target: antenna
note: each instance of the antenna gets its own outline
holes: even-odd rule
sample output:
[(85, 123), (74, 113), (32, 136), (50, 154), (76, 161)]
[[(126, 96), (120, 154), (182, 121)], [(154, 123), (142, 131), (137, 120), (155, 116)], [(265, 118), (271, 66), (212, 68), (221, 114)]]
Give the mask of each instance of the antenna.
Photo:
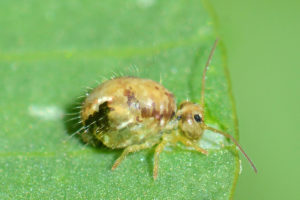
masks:
[[(200, 102), (200, 106), (202, 109), (202, 118), (204, 122), (204, 117), (205, 91), (205, 82), (206, 73), (212, 59), (212, 57), (214, 53), (219, 40), (218, 38), (217, 38), (214, 43), (210, 53), (204, 69), (202, 79), (201, 98)], [(204, 123), (204, 128), (208, 130), (210, 130), (214, 132), (222, 135), (234, 142), (235, 144), (246, 158), (252, 167), (255, 172), (256, 173), (257, 173), (257, 169), (254, 164), (250, 158), (245, 152), (238, 142), (234, 138), (234, 137), (229, 134), (216, 129), (208, 126), (205, 124)]]
[(214, 53), (219, 40), (218, 38), (217, 38), (214, 43), (210, 53), (204, 69), (202, 77), (202, 81), (201, 96), (200, 105), (202, 109), (202, 118), (204, 121), (204, 110), (205, 98), (204, 93), (205, 95), (205, 80), (206, 74), (208, 67), (209, 66), (212, 59), (212, 57)]
[(241, 146), (239, 144), (234, 138), (234, 137), (229, 134), (218, 130), (214, 128), (210, 127), (206, 125), (205, 124), (205, 129), (207, 129), (219, 134), (220, 134), (226, 137), (227, 138), (229, 138), (232, 142), (236, 143), (235, 144), (243, 154), (246, 158), (252, 167), (255, 172), (256, 173), (257, 173), (257, 169), (254, 164), (250, 158), (245, 152)]

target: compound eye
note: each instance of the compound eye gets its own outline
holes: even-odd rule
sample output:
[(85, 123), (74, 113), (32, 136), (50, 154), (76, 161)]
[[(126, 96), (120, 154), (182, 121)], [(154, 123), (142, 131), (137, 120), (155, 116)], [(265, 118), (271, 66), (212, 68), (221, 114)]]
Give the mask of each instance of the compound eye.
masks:
[(200, 123), (202, 120), (202, 119), (199, 114), (195, 114), (194, 117), (195, 121)]

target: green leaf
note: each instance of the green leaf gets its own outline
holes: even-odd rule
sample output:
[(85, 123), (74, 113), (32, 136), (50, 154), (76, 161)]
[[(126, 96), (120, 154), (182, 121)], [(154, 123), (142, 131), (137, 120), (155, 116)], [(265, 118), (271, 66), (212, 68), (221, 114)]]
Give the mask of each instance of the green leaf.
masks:
[[(153, 148), (132, 154), (113, 172), (110, 169), (116, 158), (121, 154), (121, 150), (112, 150), (104, 147), (96, 148), (84, 144), (76, 137), (68, 138), (76, 129), (75, 123), (66, 120), (72, 118), (65, 114), (72, 110), (80, 95), (84, 94), (86, 87), (96, 87), (95, 81), (101, 81), (103, 77), (109, 78), (113, 73), (140, 76), (158, 81), (162, 80), (162, 84), (175, 94), (178, 103), (188, 98), (196, 102), (200, 99), (201, 78), (203, 68), (215, 38), (214, 23), (201, 2), (194, 0), (188, 2), (184, 0), (176, 1), (143, 0), (85, 1), (73, 0), (57, 1), (20, 0), (20, 1), (0, 1), (0, 79), (1, 89), (0, 108), (1, 112), (0, 119), (1, 126), (0, 135), (0, 199), (181, 199), (228, 199), (232, 197), (239, 170), (239, 158), (235, 147), (228, 140), (207, 131), (200, 144), (209, 150), (210, 155), (206, 156), (180, 145), (169, 147), (161, 154), (159, 176), (155, 182), (152, 177), (153, 161)], [(219, 45), (207, 74), (206, 103), (206, 112), (209, 124), (225, 131), (237, 137), (236, 118), (226, 70), (223, 46)], [(131, 72), (135, 68), (139, 72)]]

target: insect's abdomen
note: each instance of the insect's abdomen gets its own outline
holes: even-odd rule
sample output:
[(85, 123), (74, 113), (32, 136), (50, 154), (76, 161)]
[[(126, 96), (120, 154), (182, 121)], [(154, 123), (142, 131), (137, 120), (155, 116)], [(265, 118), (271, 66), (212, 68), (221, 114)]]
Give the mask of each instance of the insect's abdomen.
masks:
[(81, 116), (85, 126), (92, 124), (94, 134), (107, 146), (113, 148), (122, 148), (132, 144), (137, 144), (142, 142), (147, 139), (152, 138), (159, 137), (160, 132), (175, 114), (176, 108), (175, 100), (172, 93), (171, 93), (161, 85), (151, 80), (131, 77), (122, 77), (106, 81), (98, 87), (88, 96), (83, 105)]

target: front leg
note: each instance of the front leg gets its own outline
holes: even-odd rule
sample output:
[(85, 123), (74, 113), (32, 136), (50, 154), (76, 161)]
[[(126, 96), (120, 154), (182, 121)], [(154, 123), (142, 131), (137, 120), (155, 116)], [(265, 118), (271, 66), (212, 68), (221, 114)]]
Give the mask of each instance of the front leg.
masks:
[(167, 134), (163, 135), (161, 143), (157, 146), (155, 150), (154, 161), (153, 176), (154, 180), (156, 179), (158, 175), (159, 163), (159, 157), (165, 146), (169, 144), (176, 144), (178, 141), (182, 143), (187, 146), (193, 147), (196, 151), (200, 152), (206, 155), (208, 154), (208, 152), (200, 147), (197, 144), (182, 136), (177, 134)]
[(125, 149), (119, 158), (117, 159), (112, 167), (112, 170), (115, 170), (119, 165), (125, 158), (129, 153), (135, 152), (145, 149), (152, 147), (152, 146), (156, 144), (152, 142), (144, 142), (146, 143), (136, 145), (132, 145), (125, 148)]
[(206, 155), (208, 155), (208, 152), (204, 149), (198, 146), (198, 144), (193, 142), (186, 138), (182, 136), (177, 136), (176, 140), (177, 138), (177, 142), (178, 141), (182, 143), (187, 146), (193, 147), (195, 150)]

